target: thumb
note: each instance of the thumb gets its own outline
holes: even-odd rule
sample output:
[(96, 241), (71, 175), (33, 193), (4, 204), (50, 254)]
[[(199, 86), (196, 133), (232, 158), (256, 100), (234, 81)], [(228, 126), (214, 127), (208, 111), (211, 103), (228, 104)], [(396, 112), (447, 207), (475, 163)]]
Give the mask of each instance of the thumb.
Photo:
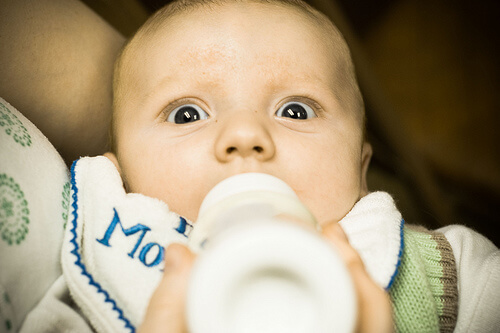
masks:
[(178, 333), (187, 331), (185, 316), (185, 300), (189, 276), (195, 256), (188, 248), (183, 245), (177, 244), (171, 244), (167, 249), (165, 255), (165, 267), (163, 277), (156, 290), (152, 296), (143, 322), (138, 331), (142, 333), (153, 332), (173, 332)]
[(358, 253), (350, 244), (347, 236), (340, 225), (336, 223), (329, 225), (323, 229), (323, 234), (335, 247), (343, 259), (350, 274), (356, 290), (358, 301), (358, 309), (357, 332), (392, 332), (393, 330), (391, 302), (388, 295), (371, 277), (366, 270), (362, 260)]

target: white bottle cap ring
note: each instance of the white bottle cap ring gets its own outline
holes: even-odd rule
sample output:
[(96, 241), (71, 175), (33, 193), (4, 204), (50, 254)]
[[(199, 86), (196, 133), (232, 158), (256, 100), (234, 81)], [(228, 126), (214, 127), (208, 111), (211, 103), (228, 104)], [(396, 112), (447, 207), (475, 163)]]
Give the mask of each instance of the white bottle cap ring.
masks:
[(189, 237), (189, 246), (193, 252), (198, 253), (205, 241), (227, 224), (225, 220), (231, 220), (230, 222), (267, 217), (275, 217), (281, 215), (286, 215), (309, 224), (314, 228), (318, 228), (317, 222), (312, 214), (300, 201), (296, 194), (285, 182), (268, 174), (254, 173), (246, 173), (230, 177), (217, 184), (207, 195), (201, 205), (195, 226)]

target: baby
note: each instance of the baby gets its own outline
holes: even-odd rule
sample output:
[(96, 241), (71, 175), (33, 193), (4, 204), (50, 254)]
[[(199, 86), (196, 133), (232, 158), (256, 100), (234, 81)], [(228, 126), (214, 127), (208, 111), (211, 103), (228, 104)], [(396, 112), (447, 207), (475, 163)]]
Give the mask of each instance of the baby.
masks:
[[(139, 31), (124, 49), (117, 63), (114, 84), (113, 153), (106, 154), (120, 172), (127, 190), (163, 200), (173, 211), (195, 222), (202, 199), (213, 186), (227, 177), (243, 172), (261, 172), (277, 176), (289, 184), (326, 231), (346, 217), (356, 203), (368, 194), (366, 175), (372, 151), (364, 136), (364, 108), (347, 45), (335, 26), (326, 17), (303, 2), (291, 1), (178, 1), (159, 11)], [(442, 331), (480, 329), (491, 326), (492, 312), (477, 303), (472, 305), (465, 295), (475, 293), (467, 283), (465, 262), (469, 260), (440, 233), (421, 232), (413, 239), (407, 238), (407, 248), (424, 252), (430, 238), (435, 248), (439, 248), (434, 264), (439, 261), (441, 272), (415, 276), (393, 288), (391, 298), (407, 297), (406, 302), (414, 302), (419, 296), (410, 296), (405, 288), (420, 288), (410, 279), (440, 278), (443, 284), (429, 288), (441, 288), (450, 292), (432, 296), (440, 300), (435, 304), (430, 304), (438, 315), (438, 325)], [(397, 329), (422, 330), (432, 326), (425, 316), (419, 317), (414, 309), (395, 306)], [(463, 237), (472, 237), (463, 228), (453, 227), (444, 231), (454, 246)], [(410, 315), (424, 322), (421, 327), (408, 325), (401, 318)], [(471, 314), (480, 309), (485, 311), (482, 324)], [(398, 274), (404, 276), (409, 259), (404, 259)], [(483, 257), (495, 256), (498, 270), (498, 250), (494, 249)], [(348, 235), (353, 246), (358, 241), (351, 231)], [(427, 271), (432, 264), (414, 264)], [(458, 266), (458, 281), (463, 284), (457, 286), (455, 260)], [(467, 288), (457, 298), (457, 289)], [(377, 235), (376, 226), (372, 225), (372, 235)], [(344, 223), (343, 229), (350, 230), (349, 223)], [(412, 233), (401, 227), (407, 237)]]
[[(275, 176), (287, 182), (317, 219), (327, 240), (334, 244), (346, 262), (356, 287), (359, 304), (357, 330), (361, 332), (389, 331), (394, 327), (400, 331), (494, 332), (500, 324), (496, 311), (499, 305), (500, 252), (485, 238), (463, 227), (451, 226), (437, 232), (406, 227), (389, 194), (368, 192), (366, 175), (372, 151), (364, 136), (364, 108), (348, 48), (342, 36), (328, 18), (299, 0), (179, 0), (155, 13), (126, 45), (116, 63), (114, 82), (114, 104), (112, 131), (112, 150), (103, 157), (80, 159), (72, 167), (70, 212), (62, 248), (63, 274), (49, 291), (65, 305), (65, 316), (79, 328), (90, 322), (96, 331), (109, 331), (107, 312), (127, 330), (135, 330), (128, 317), (151, 284), (143, 281), (156, 281), (160, 284), (152, 297), (141, 328), (144, 332), (160, 330), (185, 331), (184, 302), (188, 279), (194, 256), (184, 245), (172, 245), (165, 251), (158, 242), (181, 242), (195, 223), (202, 200), (214, 185), (233, 175), (248, 172), (260, 172)], [(46, 309), (29, 316), (25, 327), (36, 327), (49, 311), (64, 313), (45, 298), (38, 307)], [(159, 282), (159, 267), (165, 258), (163, 279)], [(114, 284), (124, 282), (124, 287), (110, 290)], [(92, 299), (109, 306), (102, 310)], [(122, 258), (114, 249), (126, 249)], [(86, 299), (88, 290), (97, 296)], [(388, 293), (392, 304), (393, 317), (389, 308)], [(75, 311), (67, 315), (67, 307)], [(68, 289), (75, 302), (68, 297)]]
[(300, 1), (180, 1), (161, 10), (143, 26), (126, 47), (117, 62), (114, 85), (113, 153), (106, 154), (120, 171), (127, 190), (164, 200), (171, 210), (192, 221), (196, 220), (201, 201), (212, 187), (227, 177), (244, 172), (262, 172), (276, 176), (288, 183), (323, 226), (338, 222), (367, 191), (366, 173), (371, 155), (371, 147), (364, 139), (364, 110), (348, 48), (339, 32), (325, 16)]

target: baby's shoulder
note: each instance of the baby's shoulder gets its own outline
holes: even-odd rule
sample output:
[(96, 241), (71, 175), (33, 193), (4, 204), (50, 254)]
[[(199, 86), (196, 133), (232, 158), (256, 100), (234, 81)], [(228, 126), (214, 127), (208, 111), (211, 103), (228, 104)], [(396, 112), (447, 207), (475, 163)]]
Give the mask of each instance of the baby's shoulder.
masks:
[(500, 327), (500, 318), (497, 311), (500, 306), (500, 250), (489, 239), (472, 229), (461, 225), (451, 225), (436, 230), (444, 235), (452, 247), (455, 260), (458, 279), (459, 301), (459, 315), (456, 328), (456, 332), (487, 332)]

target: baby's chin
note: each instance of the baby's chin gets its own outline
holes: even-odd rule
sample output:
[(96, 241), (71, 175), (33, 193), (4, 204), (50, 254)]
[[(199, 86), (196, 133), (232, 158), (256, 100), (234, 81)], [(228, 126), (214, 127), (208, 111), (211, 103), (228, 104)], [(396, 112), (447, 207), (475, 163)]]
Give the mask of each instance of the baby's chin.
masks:
[(171, 202), (170, 203), (166, 200), (160, 199), (162, 198), (156, 198), (161, 200), (164, 202), (168, 205), (170, 211), (182, 217), (188, 221), (192, 224), (197, 222), (199, 210), (201, 203), (202, 202), (192, 205), (192, 207), (183, 207)]

